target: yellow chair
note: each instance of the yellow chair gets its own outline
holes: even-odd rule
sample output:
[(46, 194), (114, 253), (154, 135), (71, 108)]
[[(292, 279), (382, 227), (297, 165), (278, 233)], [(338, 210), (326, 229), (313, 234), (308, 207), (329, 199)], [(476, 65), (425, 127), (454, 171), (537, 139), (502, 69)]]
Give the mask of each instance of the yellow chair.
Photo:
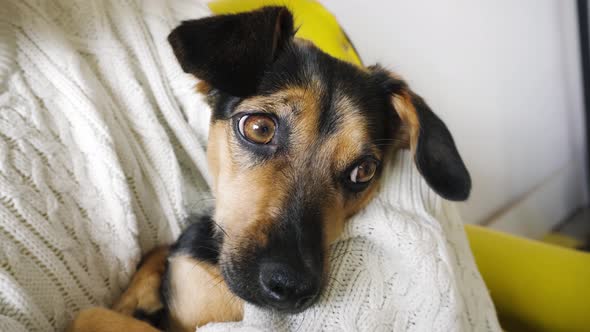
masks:
[(590, 253), (578, 251), (503, 233), (479, 226), (467, 225), (465, 228), (479, 269), (489, 290), (504, 328), (510, 331), (590, 331)]
[[(512, 332), (537, 331), (590, 331), (590, 254), (580, 252), (496, 232), (485, 228), (468, 225), (466, 230), (477, 264), (489, 289), (504, 328)], [(209, 3), (210, 10), (217, 14), (237, 13), (259, 8), (266, 5), (285, 5), (293, 12), (296, 26), (300, 27), (296, 36), (311, 41), (325, 52), (339, 59), (361, 66), (361, 62), (353, 47), (333, 16), (319, 2), (311, 0), (219, 0)]]

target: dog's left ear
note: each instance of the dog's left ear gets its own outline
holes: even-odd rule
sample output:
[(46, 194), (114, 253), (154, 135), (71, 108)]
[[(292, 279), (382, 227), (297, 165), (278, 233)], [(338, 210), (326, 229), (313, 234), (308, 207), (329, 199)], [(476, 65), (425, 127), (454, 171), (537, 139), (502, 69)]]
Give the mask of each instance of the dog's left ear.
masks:
[(261, 77), (268, 65), (276, 59), (277, 55), (292, 39), (294, 34), (293, 17), (286, 7), (264, 7), (258, 10), (238, 14), (214, 16), (196, 20), (184, 21), (169, 34), (168, 39), (183, 70), (206, 82), (212, 87), (239, 97), (244, 97), (254, 93)]
[(413, 151), (415, 163), (419, 171), (433, 190), (446, 199), (458, 201), (466, 200), (470, 194), (471, 186), (471, 179), (468, 171), (456, 147), (451, 134), (444, 123), (430, 108), (421, 97), (411, 91), (405, 82), (378, 66), (368, 67), (380, 84), (390, 96), (392, 106), (401, 121), (400, 127), (397, 134), (397, 138), (406, 141), (409, 148)]

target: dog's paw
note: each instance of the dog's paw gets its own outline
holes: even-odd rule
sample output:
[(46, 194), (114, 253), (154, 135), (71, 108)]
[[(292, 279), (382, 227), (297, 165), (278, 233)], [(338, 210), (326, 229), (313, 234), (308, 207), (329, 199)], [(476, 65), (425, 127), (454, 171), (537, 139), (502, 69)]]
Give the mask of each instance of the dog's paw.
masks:
[(97, 307), (93, 307), (81, 311), (67, 329), (66, 332), (109, 332), (114, 331), (137, 332), (159, 332), (156, 328), (147, 323), (105, 308)]
[(160, 298), (159, 292), (162, 278), (165, 268), (166, 260), (168, 256), (169, 249), (167, 246), (157, 248), (153, 250), (145, 256), (130, 284), (128, 288), (114, 305), (112, 310), (130, 316), (135, 316), (136, 312), (140, 312), (140, 315), (150, 315), (159, 311), (163, 308)]

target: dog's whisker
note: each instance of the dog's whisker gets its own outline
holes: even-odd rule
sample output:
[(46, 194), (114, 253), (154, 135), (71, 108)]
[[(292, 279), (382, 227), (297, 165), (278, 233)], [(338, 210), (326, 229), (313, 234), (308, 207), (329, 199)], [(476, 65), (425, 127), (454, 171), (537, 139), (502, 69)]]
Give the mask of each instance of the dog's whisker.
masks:
[(212, 221), (216, 226), (217, 227), (221, 230), (223, 234), (229, 238), (230, 237), (228, 233), (222, 226), (215, 221), (216, 220), (211, 219)]
[(341, 282), (332, 276), (328, 275), (328, 279), (332, 281), (337, 283), (338, 285), (338, 286), (342, 287), (344, 285)]
[(216, 278), (220, 279), (212, 286), (216, 287), (219, 286), (223, 281), (224, 283), (224, 281), (223, 277), (219, 276)]
[(200, 261), (195, 261), (195, 264), (194, 262), (192, 269), (191, 267), (191, 271), (195, 269), (196, 267), (200, 267), (202, 268), (204, 267), (200, 264), (204, 263)]
[(229, 306), (235, 305), (234, 304), (242, 299), (239, 298), (239, 297), (232, 293), (230, 293), (231, 296), (229, 302), (228, 300)]
[(195, 246), (194, 249), (206, 249), (216, 253), (220, 253), (220, 249), (219, 248), (204, 246)]
[[(378, 147), (394, 146), (396, 145), (396, 142), (391, 142), (393, 143), (389, 143), (373, 144)], [(405, 144), (404, 142), (403, 144)]]
[(348, 251), (344, 251), (340, 252), (336, 255), (330, 255), (329, 260), (331, 263), (339, 258), (344, 256), (350, 252)]
[(392, 138), (382, 138), (374, 139), (373, 142), (378, 141), (396, 140), (402, 140), (399, 138), (396, 137)]
[(197, 202), (202, 201), (211, 201), (215, 200), (215, 198), (208, 196), (204, 196), (206, 197), (200, 197), (197, 201)]
[(214, 288), (220, 284), (220, 283), (224, 281), (223, 277), (220, 275), (216, 275), (218, 276), (213, 276), (207, 280), (207, 284), (212, 285), (213, 289)]
[(348, 252), (343, 252), (345, 253), (342, 253), (336, 256), (330, 257), (329, 260), (331, 262), (333, 262), (346, 255), (347, 253)]
[(388, 142), (407, 142), (407, 140), (401, 139), (386, 139), (382, 140), (377, 140), (370, 143), (376, 144)]

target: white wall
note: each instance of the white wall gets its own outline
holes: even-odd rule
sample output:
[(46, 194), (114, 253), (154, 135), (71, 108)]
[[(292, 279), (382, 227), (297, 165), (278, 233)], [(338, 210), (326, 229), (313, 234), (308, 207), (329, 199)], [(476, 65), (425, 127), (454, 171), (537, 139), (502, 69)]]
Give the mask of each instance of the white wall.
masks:
[[(501, 215), (505, 209), (532, 195), (537, 197), (525, 207), (523, 218), (538, 218), (547, 215), (542, 208), (549, 209), (548, 201), (559, 201), (559, 207), (552, 206), (553, 218), (561, 218), (585, 201), (584, 138), (581, 85), (575, 0), (495, 0), (481, 1), (465, 0), (361, 1), (321, 0), (337, 16), (367, 65), (379, 62), (403, 75), (418, 93), (422, 95), (448, 125), (472, 174), (474, 185), (471, 200), (461, 206), (467, 222), (484, 222)], [(546, 185), (552, 181), (561, 183), (557, 186)]]

